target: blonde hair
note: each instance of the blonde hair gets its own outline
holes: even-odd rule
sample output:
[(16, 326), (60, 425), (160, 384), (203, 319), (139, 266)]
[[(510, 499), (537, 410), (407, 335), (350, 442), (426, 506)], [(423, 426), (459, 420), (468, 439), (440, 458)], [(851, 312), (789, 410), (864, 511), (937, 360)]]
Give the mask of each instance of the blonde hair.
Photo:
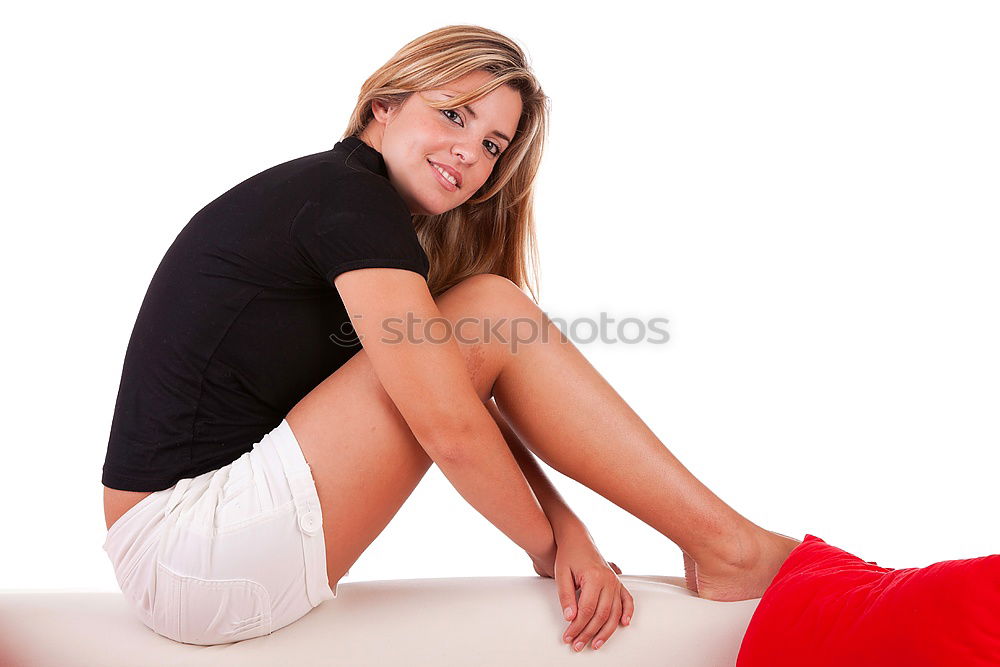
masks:
[(372, 102), (378, 100), (388, 104), (402, 104), (412, 93), (436, 88), (474, 71), (483, 70), (494, 76), (481, 87), (466, 94), (427, 104), (438, 109), (452, 109), (476, 101), (504, 84), (520, 92), (523, 108), (513, 140), (498, 160), (484, 186), (460, 206), (439, 215), (416, 215), (412, 221), (430, 262), (428, 285), (434, 297), (467, 277), (480, 273), (502, 274), (538, 300), (538, 254), (533, 207), (533, 183), (540, 164), (548, 123), (549, 102), (519, 46), (506, 36), (480, 26), (458, 25), (436, 29), (409, 42), (364, 82), (344, 137), (358, 135), (373, 118)]

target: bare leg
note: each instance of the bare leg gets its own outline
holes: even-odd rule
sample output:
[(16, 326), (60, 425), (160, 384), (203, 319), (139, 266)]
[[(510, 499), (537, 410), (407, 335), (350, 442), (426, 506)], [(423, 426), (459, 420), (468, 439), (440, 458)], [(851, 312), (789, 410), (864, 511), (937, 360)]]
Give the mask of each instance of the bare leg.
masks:
[[(422, 478), (432, 462), (414, 436), (379, 382), (366, 352), (362, 349), (297, 403), (285, 417), (311, 468), (321, 505), (325, 541), (328, 579), (331, 586), (340, 580), (357, 559), (388, 524)], [(492, 386), (507, 356), (500, 346), (459, 344), (475, 387), (484, 402), (490, 399)], [(476, 304), (486, 300), (482, 289), (463, 282), (435, 299), (443, 315), (452, 321), (477, 311)]]
[(703, 597), (718, 600), (738, 600), (761, 596), (792, 548), (800, 541), (767, 531), (738, 514), (689, 472), (572, 344), (526, 295), (511, 284), (501, 310), (512, 320), (509, 339), (521, 341), (492, 387), (497, 406), (520, 439), (542, 460), (633, 514), (676, 543), (691, 558), (685, 560), (689, 586)]
[[(485, 274), (470, 279), (438, 298), (441, 313), (451, 321), (471, 317), (496, 324), (501, 317), (511, 321), (491, 329), (505, 338), (460, 343), (476, 387), (485, 402), (492, 394), (506, 419), (525, 444), (551, 466), (591, 488), (663, 533), (696, 561), (698, 594), (709, 599), (744, 599), (760, 596), (796, 541), (767, 532), (734, 511), (689, 473), (576, 349), (526, 295), (505, 279)], [(394, 515), (431, 463), (382, 389), (363, 350), (298, 403), (287, 418), (313, 470), (322, 506), (330, 584), (338, 580)], [(527, 338), (531, 319), (548, 332), (548, 340)], [(478, 338), (474, 325), (465, 324), (460, 332), (471, 338)], [(509, 343), (517, 336), (521, 341), (514, 347)]]

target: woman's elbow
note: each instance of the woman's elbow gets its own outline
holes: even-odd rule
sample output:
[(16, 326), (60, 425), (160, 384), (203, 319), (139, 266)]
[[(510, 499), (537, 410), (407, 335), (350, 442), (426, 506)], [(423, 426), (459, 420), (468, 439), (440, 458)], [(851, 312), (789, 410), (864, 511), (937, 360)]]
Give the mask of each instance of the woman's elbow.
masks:
[(419, 443), (435, 462), (458, 463), (469, 459), (474, 450), (474, 444), (484, 437), (483, 426), (480, 421), (469, 415), (456, 414), (453, 408), (445, 412), (433, 413), (429, 411), (422, 414), (417, 424), (411, 425), (411, 431)]

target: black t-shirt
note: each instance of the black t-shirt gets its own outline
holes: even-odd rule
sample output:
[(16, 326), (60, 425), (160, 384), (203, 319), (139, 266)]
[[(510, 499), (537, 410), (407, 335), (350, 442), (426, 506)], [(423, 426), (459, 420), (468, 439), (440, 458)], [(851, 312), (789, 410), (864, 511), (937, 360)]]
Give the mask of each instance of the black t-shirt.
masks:
[(243, 181), (196, 213), (170, 246), (151, 280), (127, 347), (102, 478), (105, 487), (131, 491), (156, 491), (233, 462), (276, 426), (299, 400), (362, 348), (332, 280), (342, 272), (365, 267), (388, 267), (412, 270), (427, 278), (429, 263), (417, 237), (408, 208), (390, 182), (382, 155), (356, 137), (348, 137), (329, 150), (285, 162)]

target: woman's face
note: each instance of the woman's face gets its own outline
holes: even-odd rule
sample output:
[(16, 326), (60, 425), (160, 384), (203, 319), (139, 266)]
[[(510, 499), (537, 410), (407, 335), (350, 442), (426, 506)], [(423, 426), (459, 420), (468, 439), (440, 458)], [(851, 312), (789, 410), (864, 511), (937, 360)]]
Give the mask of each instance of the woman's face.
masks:
[[(386, 108), (378, 102), (373, 104), (374, 118), (359, 137), (380, 152), (385, 160), (390, 180), (409, 207), (411, 214), (432, 215), (443, 213), (462, 204), (478, 191), (490, 175), (498, 158), (508, 147), (517, 127), (522, 109), (520, 93), (505, 84), (470, 105), (451, 110), (433, 108), (426, 102), (443, 100), (477, 88), (488, 82), (491, 76), (488, 72), (476, 71), (445, 84), (441, 88), (411, 94), (401, 106)], [(448, 173), (457, 183), (451, 183), (439, 168)]]

